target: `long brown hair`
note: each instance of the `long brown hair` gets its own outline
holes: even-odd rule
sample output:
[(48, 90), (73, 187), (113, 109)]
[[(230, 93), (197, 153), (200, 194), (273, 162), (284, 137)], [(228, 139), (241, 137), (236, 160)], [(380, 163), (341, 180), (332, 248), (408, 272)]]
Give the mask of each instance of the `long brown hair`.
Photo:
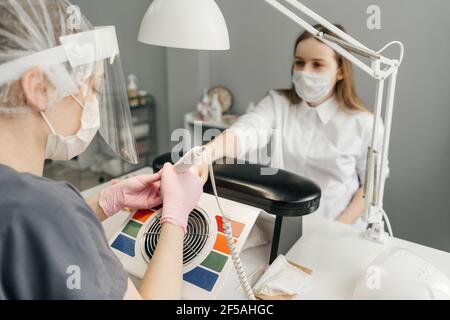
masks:
[[(339, 68), (342, 68), (343, 78), (336, 83), (335, 92), (337, 100), (341, 109), (345, 111), (363, 111), (370, 112), (356, 93), (353, 70), (351, 62), (336, 52), (335, 53)], [(297, 105), (303, 101), (298, 95), (295, 89), (295, 84), (289, 89), (282, 89), (277, 91), (287, 98), (292, 105)], [(302, 41), (314, 37), (306, 31), (300, 35), (296, 41), (294, 49), (294, 57), (298, 46)], [(315, 25), (314, 27), (320, 32), (337, 37), (336, 35), (321, 25)], [(335, 24), (336, 27), (345, 32), (345, 28), (339, 24)], [(292, 66), (292, 72), (293, 74), (295, 65)]]

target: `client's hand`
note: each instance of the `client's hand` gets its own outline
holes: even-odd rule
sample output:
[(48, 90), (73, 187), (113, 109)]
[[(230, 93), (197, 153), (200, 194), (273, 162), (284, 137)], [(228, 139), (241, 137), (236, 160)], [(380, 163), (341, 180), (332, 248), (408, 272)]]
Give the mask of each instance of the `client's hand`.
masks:
[(160, 193), (161, 173), (158, 173), (153, 175), (142, 175), (134, 177), (128, 179), (114, 184), (101, 192), (99, 199), (99, 203), (108, 218), (125, 208), (138, 209), (150, 209), (162, 204), (162, 198)]

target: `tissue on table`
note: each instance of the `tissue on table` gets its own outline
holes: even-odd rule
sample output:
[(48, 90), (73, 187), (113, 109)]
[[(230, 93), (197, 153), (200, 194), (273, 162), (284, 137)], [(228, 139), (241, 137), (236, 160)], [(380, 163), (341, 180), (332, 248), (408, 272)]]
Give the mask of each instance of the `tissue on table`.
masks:
[(288, 261), (283, 255), (280, 255), (272, 264), (269, 268), (256, 284), (254, 288), (255, 295), (259, 298), (264, 300), (269, 299), (289, 299), (303, 291), (310, 283), (311, 275)]

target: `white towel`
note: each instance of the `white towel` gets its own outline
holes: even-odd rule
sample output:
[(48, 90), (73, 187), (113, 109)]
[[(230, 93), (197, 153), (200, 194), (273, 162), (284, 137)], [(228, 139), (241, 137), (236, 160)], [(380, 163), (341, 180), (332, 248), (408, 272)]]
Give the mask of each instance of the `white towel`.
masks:
[(272, 264), (269, 268), (259, 280), (254, 287), (254, 291), (256, 295), (261, 295), (270, 297), (283, 296), (288, 296), (292, 297), (300, 293), (309, 285), (311, 277), (309, 274), (288, 262), (286, 258), (281, 254)]

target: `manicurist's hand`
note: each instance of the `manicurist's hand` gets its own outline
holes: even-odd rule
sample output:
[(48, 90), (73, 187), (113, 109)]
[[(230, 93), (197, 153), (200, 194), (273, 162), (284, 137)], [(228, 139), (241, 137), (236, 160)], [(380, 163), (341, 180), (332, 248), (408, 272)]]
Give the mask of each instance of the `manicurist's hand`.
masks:
[(198, 175), (203, 185), (208, 181), (209, 169), (209, 168), (208, 164), (198, 164), (200, 165), (195, 165), (194, 168), (198, 173)]
[(187, 224), (189, 215), (197, 204), (203, 192), (203, 184), (197, 171), (193, 168), (184, 173), (177, 173), (172, 165), (167, 163), (161, 171), (161, 194), (163, 201), (163, 205), (161, 221), (162, 224), (168, 223), (180, 227), (186, 232)]

